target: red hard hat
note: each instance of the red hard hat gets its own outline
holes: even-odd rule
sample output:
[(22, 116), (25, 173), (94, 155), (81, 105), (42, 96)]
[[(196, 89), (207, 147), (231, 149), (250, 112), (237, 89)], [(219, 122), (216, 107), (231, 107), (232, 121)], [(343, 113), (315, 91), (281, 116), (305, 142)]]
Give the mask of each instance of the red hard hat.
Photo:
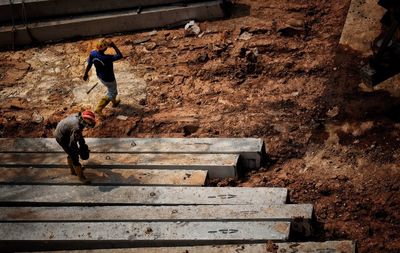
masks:
[(82, 112), (82, 115), (81, 113), (83, 119), (92, 126), (94, 126), (96, 122), (95, 115), (92, 111), (88, 110), (86, 110)]

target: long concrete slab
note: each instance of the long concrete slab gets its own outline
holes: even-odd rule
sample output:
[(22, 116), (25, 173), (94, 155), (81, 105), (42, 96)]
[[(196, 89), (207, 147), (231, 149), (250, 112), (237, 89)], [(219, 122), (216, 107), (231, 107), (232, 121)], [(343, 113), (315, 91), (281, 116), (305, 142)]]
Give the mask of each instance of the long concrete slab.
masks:
[(141, 205), (204, 205), (216, 204), (221, 205), (225, 204), (230, 205), (267, 205), (282, 204), (286, 203), (287, 195), (287, 189), (283, 188), (268, 188), (216, 187), (180, 187), (134, 186), (78, 186), (26, 185), (0, 185), (0, 201), (3, 205), (21, 203), (36, 205), (41, 204), (56, 204), (54, 205), (69, 204), (91, 205), (100, 204)]
[(285, 205), (220, 205), (184, 206), (180, 205), (176, 206), (92, 206), (88, 207), (76, 206), (42, 207), (0, 207), (0, 219), (2, 222), (7, 221), (27, 221), (74, 221), (78, 222), (99, 221), (193, 221), (285, 221), (298, 222), (302, 220), (310, 222), (312, 218), (313, 208), (312, 204), (287, 204)]
[(51, 249), (51, 242), (64, 242), (81, 249), (85, 242), (96, 243), (97, 247), (101, 247), (102, 243), (107, 243), (114, 242), (114, 246), (121, 242), (129, 243), (130, 246), (179, 245), (194, 245), (204, 243), (218, 244), (231, 242), (236, 243), (266, 242), (270, 240), (279, 241), (283, 241), (288, 239), (290, 227), (290, 222), (269, 222), (249, 221), (245, 223), (241, 222), (217, 222), (212, 222), (85, 222), (77, 223), (73, 222), (63, 223), (58, 222), (32, 223), (23, 222), (19, 223), (0, 223), (0, 244), (4, 245), (15, 242), (17, 244), (24, 244), (24, 242), (44, 242), (49, 246), (45, 249)]
[[(310, 242), (280, 243), (248, 244), (226, 245), (215, 245), (184, 247), (160, 247), (156, 248), (152, 247), (148, 248), (138, 248), (112, 249), (112, 253), (151, 253), (155, 252), (160, 253), (180, 253), (184, 252), (195, 253), (230, 253), (234, 252), (247, 253), (281, 253), (285, 252), (308, 253), (356, 253), (356, 243), (353, 241), (327, 241), (325, 242)], [(108, 253), (111, 249), (97, 249), (97, 250), (57, 251), (53, 251), (59, 253), (90, 253), (94, 252), (101, 253)]]
[(70, 18), (59, 19), (50, 21), (33, 23), (29, 24), (29, 30), (23, 25), (0, 27), (0, 46), (23, 45), (30, 44), (35, 41), (50, 41), (88, 36), (121, 32), (128, 32), (138, 30), (158, 28), (175, 24), (194, 19), (200, 21), (222, 18), (224, 14), (222, 7), (223, 0), (214, 0), (212, 1), (197, 3), (189, 3), (184, 6), (144, 7), (140, 13), (136, 10), (123, 10), (114, 12), (94, 14)]
[[(130, 9), (140, 7), (157, 6), (178, 3), (184, 4), (190, 2), (187, 0), (116, 0), (112, 1), (108, 0), (82, 0), (78, 1), (64, 0), (13, 0), (11, 6), (9, 0), (0, 0), (0, 22), (11, 22), (12, 18), (17, 21), (24, 19), (23, 10), (24, 10), (28, 19), (35, 18), (46, 18), (60, 16), (65, 16), (77, 14), (88, 13), (126, 9)], [(196, 0), (197, 3), (205, 0)]]
[[(91, 155), (89, 160), (83, 162), (84, 166), (88, 168), (103, 168), (112, 169), (116, 168), (137, 169), (152, 169), (195, 170), (207, 170), (210, 178), (214, 178), (237, 177), (239, 155), (229, 154), (143, 154), (95, 153)], [(9, 166), (20, 167), (26, 166), (37, 167), (66, 167), (66, 155), (61, 153), (0, 153), (0, 166), (9, 167)]]
[(350, 6), (346, 20), (339, 43), (340, 45), (351, 49), (358, 52), (362, 55), (367, 56), (372, 54), (371, 48), (371, 44), (380, 33), (381, 27), (380, 20), (385, 12), (384, 8), (378, 5), (378, 1), (374, 0), (352, 0)]
[[(263, 140), (259, 138), (84, 138), (89, 146), (92, 153), (180, 153), (219, 154), (223, 153), (228, 154), (240, 154), (240, 160), (244, 167), (248, 169), (256, 169), (260, 168), (260, 164), (261, 156), (266, 152)], [(46, 153), (57, 152), (64, 152), (58, 144), (53, 138), (0, 138), (0, 152), (42, 152)]]
[[(125, 169), (86, 169), (85, 172), (86, 177), (91, 180), (91, 185), (159, 185), (164, 186), (168, 185), (172, 186), (176, 185), (195, 186), (203, 186), (207, 178), (207, 171), (199, 170), (147, 170), (137, 169), (133, 170)], [(83, 183), (75, 176), (70, 175), (69, 169), (63, 168), (34, 168), (30, 167), (22, 168), (12, 168), (0, 167), (0, 184), (38, 184), (69, 185), (73, 184), (80, 185)]]

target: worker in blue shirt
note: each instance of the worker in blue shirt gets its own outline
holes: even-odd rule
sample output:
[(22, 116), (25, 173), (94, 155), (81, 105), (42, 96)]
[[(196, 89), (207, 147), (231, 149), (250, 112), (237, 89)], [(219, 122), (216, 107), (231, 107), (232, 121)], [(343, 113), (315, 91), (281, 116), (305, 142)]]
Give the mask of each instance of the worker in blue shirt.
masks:
[[(121, 52), (113, 42), (109, 42), (104, 39), (102, 39), (96, 43), (96, 50), (92, 50), (87, 61), (87, 66), (84, 73), (83, 80), (88, 81), (88, 73), (94, 63), (96, 70), (97, 76), (100, 80), (107, 88), (107, 95), (102, 98), (99, 102), (94, 112), (100, 116), (100, 117), (104, 117), (102, 111), (111, 101), (114, 108), (120, 104), (120, 99), (117, 99), (118, 92), (117, 89), (117, 83), (115, 78), (113, 66), (113, 62), (123, 58), (123, 56)], [(104, 54), (108, 47), (111, 47), (115, 50), (116, 54), (112, 55)]]

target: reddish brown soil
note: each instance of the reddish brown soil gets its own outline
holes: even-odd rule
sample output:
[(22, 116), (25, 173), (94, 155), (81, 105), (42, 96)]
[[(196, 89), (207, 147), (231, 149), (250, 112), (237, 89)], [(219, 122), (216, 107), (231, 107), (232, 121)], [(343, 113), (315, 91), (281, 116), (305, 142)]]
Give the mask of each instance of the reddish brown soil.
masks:
[[(134, 43), (148, 36), (147, 32), (113, 37), (113, 41), (120, 47), (138, 77), (147, 81), (146, 99), (139, 101), (137, 107), (126, 104), (121, 110), (130, 117), (125, 121), (116, 119), (114, 109), (106, 109), (107, 118), (96, 128), (86, 132), (86, 136), (107, 137), (259, 137), (264, 139), (268, 149), (268, 159), (261, 170), (250, 172), (244, 179), (213, 182), (212, 185), (259, 186), (280, 186), (290, 188), (290, 201), (294, 203), (314, 203), (316, 218), (315, 237), (307, 240), (357, 240), (360, 252), (400, 252), (400, 173), (398, 164), (400, 139), (400, 100), (383, 91), (366, 93), (359, 89), (358, 68), (364, 60), (349, 51), (339, 51), (338, 43), (350, 0), (327, 1), (295, 0), (239, 0), (233, 10), (230, 19), (201, 23), (203, 37), (184, 37), (183, 29), (163, 30), (150, 37), (150, 41), (139, 44)], [(80, 109), (80, 105), (57, 107), (57, 101), (66, 101), (72, 97), (71, 89), (61, 82), (59, 89), (52, 91), (49, 102), (34, 104), (18, 97), (4, 99), (0, 106), (0, 137), (50, 137), (58, 121), (67, 114)], [(16, 83), (29, 83), (26, 73), (34, 71), (25, 61), (34, 49), (27, 49), (16, 52), (1, 52), (0, 78), (1, 90)], [(85, 58), (90, 40), (72, 43), (80, 52), (80, 57)], [(42, 123), (32, 122), (32, 110), (49, 113)], [(250, 33), (252, 38), (245, 40), (244, 32)], [(58, 45), (49, 45), (42, 48), (50, 50)], [(80, 77), (83, 72), (76, 72), (73, 77)]]

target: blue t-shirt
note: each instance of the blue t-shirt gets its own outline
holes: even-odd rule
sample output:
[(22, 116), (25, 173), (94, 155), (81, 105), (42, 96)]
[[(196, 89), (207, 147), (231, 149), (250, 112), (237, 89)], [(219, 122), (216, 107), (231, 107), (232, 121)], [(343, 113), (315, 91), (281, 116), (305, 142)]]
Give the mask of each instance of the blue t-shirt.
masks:
[(88, 65), (89, 69), (94, 64), (96, 69), (96, 73), (99, 78), (104, 81), (109, 82), (115, 81), (115, 77), (113, 69), (113, 62), (122, 58), (122, 55), (120, 54), (111, 55), (103, 54), (95, 50), (92, 50), (90, 54), (88, 60)]

